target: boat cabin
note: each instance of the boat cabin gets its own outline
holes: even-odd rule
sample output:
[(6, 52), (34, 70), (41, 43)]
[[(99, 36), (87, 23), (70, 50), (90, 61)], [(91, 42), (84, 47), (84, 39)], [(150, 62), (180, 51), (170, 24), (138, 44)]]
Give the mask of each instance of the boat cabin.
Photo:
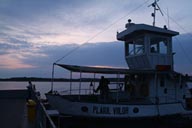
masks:
[[(144, 96), (150, 99), (154, 103), (185, 102), (186, 94), (185, 82), (185, 77), (181, 74), (174, 71), (174, 63), (173, 56), (174, 54), (172, 48), (172, 37), (180, 34), (176, 31), (168, 30), (166, 26), (162, 28), (157, 27), (144, 24), (137, 24), (131, 23), (131, 20), (128, 20), (128, 22), (125, 26), (125, 30), (117, 33), (117, 40), (124, 41), (125, 49), (125, 58), (127, 63), (130, 70), (136, 70), (141, 73), (129, 75), (125, 75), (125, 81), (131, 82), (137, 82), (136, 86), (136, 93), (140, 94), (140, 96)], [(140, 90), (140, 93), (137, 92)], [(126, 82), (125, 85), (126, 87)]]
[(130, 69), (138, 69), (143, 70), (150, 69), (154, 69), (158, 68), (159, 65), (163, 65), (168, 67), (173, 70), (173, 62), (172, 41), (172, 37), (178, 35), (179, 33), (175, 31), (168, 30), (166, 27), (162, 28), (152, 26), (144, 24), (137, 24), (131, 23), (131, 20), (127, 20), (129, 21), (126, 25), (126, 30), (123, 31), (119, 33), (117, 33), (117, 39), (121, 41), (124, 41), (125, 47), (125, 58), (128, 65)]

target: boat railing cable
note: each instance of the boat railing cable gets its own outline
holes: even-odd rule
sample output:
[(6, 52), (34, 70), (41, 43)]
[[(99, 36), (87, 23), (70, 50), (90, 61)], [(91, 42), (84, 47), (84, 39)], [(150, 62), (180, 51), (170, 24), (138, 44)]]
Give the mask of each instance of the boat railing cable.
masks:
[[(187, 31), (186, 29), (175, 20), (174, 19), (173, 17), (169, 16), (169, 14), (165, 13), (163, 9), (162, 12), (166, 15), (167, 15), (168, 18), (173, 22), (186, 33), (187, 33), (190, 38), (192, 38), (192, 34), (188, 32)], [(177, 41), (180, 47), (183, 52), (182, 52), (189, 62), (191, 66), (192, 65), (192, 61), (190, 57), (189, 58), (189, 54), (186, 53), (186, 51), (181, 43), (181, 42), (176, 36), (175, 38)]]
[[(150, 7), (152, 6), (154, 8), (154, 12), (152, 13), (152, 17), (154, 17), (154, 21), (153, 22), (155, 27), (155, 15), (156, 17), (155, 13), (156, 11), (160, 11), (160, 12), (163, 17), (164, 21), (168, 23), (166, 24), (168, 24), (168, 29), (170, 25), (169, 24), (169, 19), (173, 22), (186, 33), (188, 33), (188, 34), (192, 39), (192, 33), (187, 32), (187, 30), (175, 20), (174, 19), (174, 18), (169, 15), (168, 10), (167, 8), (167, 13), (162, 9), (160, 7), (157, 2), (159, 2), (159, 0), (153, 0), (155, 1), (151, 4), (147, 6)], [(165, 19), (164, 14), (166, 15), (168, 19), (167, 18), (167, 22), (166, 19), (166, 17)]]
[(186, 33), (188, 33), (188, 34), (192, 39), (192, 33), (190, 33), (181, 25), (172, 17), (167, 13), (166, 14), (164, 10), (161, 11), (169, 18), (168, 21), (169, 19), (173, 22)]
[(190, 33), (181, 25), (175, 20), (173, 18), (169, 16), (170, 19), (180, 28), (192, 38), (192, 33)]
[(98, 36), (103, 33), (114, 25), (118, 23), (118, 22), (126, 17), (140, 8), (150, 1), (151, 0), (147, 0), (145, 1), (141, 4), (139, 5), (135, 8), (130, 11), (125, 15), (119, 18), (109, 25), (103, 29), (99, 32), (94, 35), (83, 43), (79, 45), (65, 54), (64, 56), (55, 61), (55, 63), (57, 63), (68, 56), (81, 47), (86, 44), (90, 41), (97, 37)]
[(176, 37), (175, 38), (177, 41), (180, 47), (183, 52), (182, 52), (189, 62), (192, 67), (192, 61), (190, 57), (189, 58), (189, 54), (187, 54), (183, 46), (182, 45), (180, 40)]

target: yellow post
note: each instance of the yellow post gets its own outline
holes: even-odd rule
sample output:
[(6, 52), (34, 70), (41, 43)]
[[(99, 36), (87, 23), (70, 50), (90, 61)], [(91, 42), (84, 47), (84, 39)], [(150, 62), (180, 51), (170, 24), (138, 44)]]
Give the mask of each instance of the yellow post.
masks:
[(28, 113), (28, 120), (31, 122), (35, 121), (36, 113), (36, 102), (33, 100), (29, 99), (27, 103)]

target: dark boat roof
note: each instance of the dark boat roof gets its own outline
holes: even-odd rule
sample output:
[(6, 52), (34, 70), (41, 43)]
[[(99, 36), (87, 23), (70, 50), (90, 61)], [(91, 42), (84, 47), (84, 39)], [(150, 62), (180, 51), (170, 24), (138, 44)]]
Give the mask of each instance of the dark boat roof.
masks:
[(175, 36), (179, 34), (178, 32), (162, 28), (157, 27), (144, 24), (137, 24), (131, 23), (130, 25), (129, 23), (127, 29), (117, 34), (117, 39), (120, 40), (124, 41), (127, 36), (130, 36), (135, 33), (135, 34), (141, 32), (157, 33), (161, 35), (161, 34), (169, 36)]
[(156, 70), (136, 70), (125, 68), (108, 68), (104, 67), (84, 66), (73, 65), (61, 64), (54, 64), (57, 65), (70, 71), (75, 72), (89, 73), (93, 73), (108, 74), (153, 74), (158, 71)]

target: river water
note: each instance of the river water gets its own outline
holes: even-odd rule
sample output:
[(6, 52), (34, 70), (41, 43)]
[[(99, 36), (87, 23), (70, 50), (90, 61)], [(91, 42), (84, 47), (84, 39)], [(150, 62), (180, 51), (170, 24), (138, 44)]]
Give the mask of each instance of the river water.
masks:
[[(26, 82), (18, 82), (13, 81), (9, 82), (0, 82), (0, 90), (13, 90), (26, 89), (28, 85), (28, 84), (27, 80)], [(34, 84), (36, 88), (36, 90), (40, 92), (42, 100), (46, 98), (44, 94), (51, 90), (51, 82), (32, 82), (32, 84)], [(70, 89), (70, 83), (68, 82), (54, 82), (53, 86), (53, 90), (59, 91), (60, 92), (65, 91)], [(76, 93), (78, 93), (79, 83), (80, 82), (72, 82), (72, 88), (73, 90), (76, 89)], [(90, 83), (88, 82), (83, 82), (82, 85), (83, 87), (80, 88), (86, 89), (90, 89), (89, 87)], [(90, 92), (85, 92), (88, 93)]]
[[(10, 82), (0, 82), (0, 90), (16, 90), (23, 89), (27, 89), (28, 83), (29, 82), (18, 82), (12, 81)], [(41, 94), (42, 98), (45, 98), (44, 92), (45, 93), (49, 91), (51, 86), (50, 82), (33, 82), (33, 84), (37, 85), (35, 86), (37, 91), (39, 91)]]

